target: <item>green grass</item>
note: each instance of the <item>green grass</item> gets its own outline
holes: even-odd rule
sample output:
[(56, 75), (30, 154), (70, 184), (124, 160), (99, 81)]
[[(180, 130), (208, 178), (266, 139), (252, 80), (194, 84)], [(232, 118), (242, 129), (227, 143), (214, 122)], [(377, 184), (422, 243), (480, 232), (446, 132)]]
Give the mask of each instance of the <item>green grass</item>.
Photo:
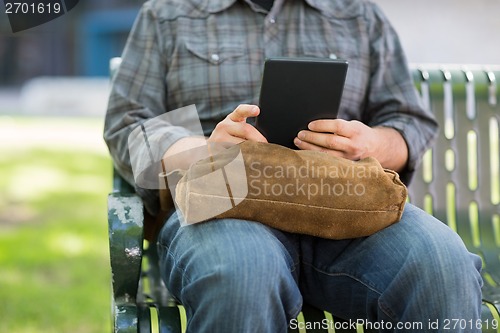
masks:
[(111, 186), (111, 163), (107, 155), (97, 151), (53, 148), (40, 146), (16, 148), (0, 145), (0, 332), (32, 333), (45, 332), (99, 333), (110, 331), (110, 277), (106, 211), (106, 196)]

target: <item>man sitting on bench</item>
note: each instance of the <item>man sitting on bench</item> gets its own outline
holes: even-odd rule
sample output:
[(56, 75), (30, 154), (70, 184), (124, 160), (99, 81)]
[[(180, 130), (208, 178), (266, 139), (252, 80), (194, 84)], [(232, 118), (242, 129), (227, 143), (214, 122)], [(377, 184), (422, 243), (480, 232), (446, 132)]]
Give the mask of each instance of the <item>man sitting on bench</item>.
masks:
[[(338, 57), (349, 61), (349, 70), (338, 119), (312, 122), (308, 129), (296, 134), (295, 145), (301, 150), (315, 150), (353, 160), (373, 156), (385, 167), (399, 172), (402, 180), (408, 183), (424, 152), (431, 146), (438, 128), (429, 110), (424, 110), (415, 90), (397, 35), (379, 8), (370, 2), (358, 0), (213, 0), (151, 0), (144, 4), (128, 40), (112, 89), (105, 127), (105, 138), (119, 172), (132, 184), (133, 179), (127, 141), (132, 130), (147, 120), (187, 105), (196, 104), (208, 142), (238, 143), (247, 140), (266, 142), (266, 138), (247, 122), (260, 113), (256, 105), (264, 59), (273, 56)], [(158, 237), (161, 272), (168, 289), (185, 307), (188, 319), (187, 332), (285, 332), (305, 302), (345, 319), (367, 319), (372, 322), (385, 323), (380, 330), (400, 332), (402, 323), (421, 323), (424, 332), (442, 332), (445, 319), (462, 319), (474, 324), (481, 316), (481, 259), (467, 251), (459, 236), (444, 224), (411, 204), (407, 204), (401, 221), (368, 237), (344, 240), (331, 240), (280, 231), (252, 221), (222, 219), (181, 227), (176, 212), (168, 218)], [(198, 144), (172, 126), (161, 127), (168, 152)], [(158, 214), (158, 192), (136, 187), (150, 213)], [(457, 332), (480, 332), (473, 325)], [(430, 327), (429, 322), (439, 322), (438, 327)]]

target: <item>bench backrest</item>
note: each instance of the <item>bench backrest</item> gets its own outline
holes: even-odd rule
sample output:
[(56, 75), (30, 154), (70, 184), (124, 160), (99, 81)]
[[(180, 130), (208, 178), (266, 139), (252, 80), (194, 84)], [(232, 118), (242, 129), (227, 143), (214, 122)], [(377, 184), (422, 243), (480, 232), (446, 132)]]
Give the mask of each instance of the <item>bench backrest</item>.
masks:
[[(499, 89), (497, 82), (500, 78), (500, 67), (467, 68), (459, 66), (438, 67), (434, 66), (415, 66), (412, 71), (415, 83), (424, 101), (435, 115), (440, 125), (439, 137), (434, 147), (427, 152), (413, 182), (410, 187), (410, 200), (418, 206), (423, 208), (458, 232), (470, 250), (482, 256), (486, 271), (489, 266), (499, 266), (498, 249), (500, 245), (500, 227), (499, 122), (500, 118)], [(490, 284), (500, 283), (492, 274)]]
[[(500, 188), (499, 173), (499, 127), (500, 107), (497, 100), (498, 90), (495, 78), (500, 78), (500, 71), (464, 70), (455, 68), (439, 69), (420, 69), (413, 69), (415, 83), (424, 101), (434, 113), (440, 125), (440, 134), (434, 147), (426, 153), (418, 172), (410, 188), (410, 195), (412, 202), (428, 211), (465, 237), (468, 243), (478, 248), (481, 241), (481, 231), (479, 225), (485, 223), (484, 236), (498, 234), (493, 232), (493, 226), (500, 222), (499, 217)], [(500, 239), (491, 239), (500, 245)]]

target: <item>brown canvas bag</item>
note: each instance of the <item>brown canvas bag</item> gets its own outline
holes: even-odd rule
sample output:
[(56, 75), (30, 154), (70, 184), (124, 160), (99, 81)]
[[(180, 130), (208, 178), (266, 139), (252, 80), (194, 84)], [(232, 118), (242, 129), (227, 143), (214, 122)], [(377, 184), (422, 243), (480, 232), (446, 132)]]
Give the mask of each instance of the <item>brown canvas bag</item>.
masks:
[[(332, 239), (344, 239), (368, 236), (400, 220), (407, 197), (407, 190), (396, 172), (382, 168), (378, 161), (373, 158), (368, 158), (358, 161), (353, 161), (314, 151), (293, 150), (278, 145), (246, 141), (196, 163), (183, 173), (176, 187), (175, 201), (184, 219), (185, 224), (197, 223), (219, 218), (232, 218), (256, 221), (280, 230)], [(168, 196), (168, 191), (162, 191), (162, 196)], [(168, 198), (162, 198), (166, 203)]]

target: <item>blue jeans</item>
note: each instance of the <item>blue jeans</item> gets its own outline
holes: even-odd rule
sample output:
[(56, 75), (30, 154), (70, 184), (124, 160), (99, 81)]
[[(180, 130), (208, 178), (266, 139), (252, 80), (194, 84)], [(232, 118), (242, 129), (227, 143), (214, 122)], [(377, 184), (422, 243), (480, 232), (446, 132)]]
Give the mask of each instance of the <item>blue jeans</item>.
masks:
[[(480, 318), (482, 280), (480, 275), (481, 261), (479, 257), (468, 252), (458, 235), (441, 222), (411, 204), (407, 204), (401, 221), (369, 237), (345, 240), (330, 240), (282, 232), (254, 222), (228, 219), (216, 220), (180, 228), (176, 213), (165, 224), (159, 238), (159, 249), (161, 273), (169, 290), (185, 307), (188, 318), (188, 332), (239, 332), (286, 332), (291, 320), (299, 314), (303, 301), (330, 312), (339, 317), (352, 320), (367, 319), (381, 331), (394, 332), (441, 332), (447, 320), (464, 319), (473, 323)], [(476, 332), (475, 325), (470, 325), (463, 332)], [(414, 325), (414, 329), (399, 329), (398, 325)], [(456, 329), (445, 332), (462, 332)]]

